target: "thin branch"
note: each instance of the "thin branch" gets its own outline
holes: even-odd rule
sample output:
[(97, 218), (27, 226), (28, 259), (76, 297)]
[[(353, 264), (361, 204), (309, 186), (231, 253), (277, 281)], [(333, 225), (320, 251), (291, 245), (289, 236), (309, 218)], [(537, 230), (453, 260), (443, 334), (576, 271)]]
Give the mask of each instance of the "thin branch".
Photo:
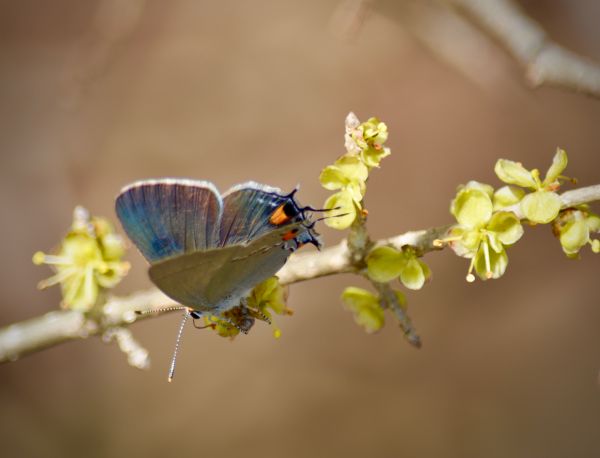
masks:
[(540, 25), (527, 16), (525, 12), (512, 0), (445, 0), (451, 5), (464, 12), (477, 23), (487, 33), (495, 38), (526, 70), (528, 80), (535, 86), (546, 84), (557, 86), (589, 94), (595, 97), (600, 97), (600, 65), (594, 61), (578, 55), (552, 42)]
[[(161, 307), (178, 305), (173, 301), (155, 288), (123, 297), (111, 297), (105, 305), (102, 316), (96, 320), (90, 318), (81, 312), (67, 310), (50, 312), (44, 315), (10, 325), (0, 329), (0, 362), (13, 361), (26, 354), (41, 350), (71, 340), (82, 339), (91, 335), (102, 334), (116, 327), (126, 326), (138, 320), (159, 315), (157, 314), (136, 315), (135, 310), (148, 311)], [(346, 240), (322, 251), (294, 255), (278, 273), (281, 283), (286, 285), (329, 275), (347, 272), (356, 272), (357, 268), (352, 261)], [(415, 246), (420, 254), (440, 249), (433, 244), (434, 240), (443, 237), (450, 225), (426, 230), (414, 231), (377, 241), (375, 245), (391, 245), (397, 248), (407, 245)], [(564, 208), (600, 200), (600, 184), (565, 192), (561, 196)], [(407, 320), (405, 329), (412, 329)], [(519, 208), (513, 210), (521, 215)]]
[(562, 204), (562, 208), (567, 208), (592, 202), (599, 200), (598, 196), (600, 195), (600, 185), (593, 185), (588, 187), (580, 188), (564, 192), (561, 196)]

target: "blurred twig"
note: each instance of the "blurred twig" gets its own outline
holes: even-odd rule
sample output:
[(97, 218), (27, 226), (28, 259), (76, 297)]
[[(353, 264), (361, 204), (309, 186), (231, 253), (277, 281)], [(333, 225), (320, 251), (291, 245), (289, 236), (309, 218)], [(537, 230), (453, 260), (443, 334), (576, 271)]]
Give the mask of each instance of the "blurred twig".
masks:
[(550, 84), (600, 97), (600, 65), (587, 58), (578, 55), (554, 43), (540, 25), (527, 16), (525, 12), (512, 0), (445, 0), (451, 5), (455, 7), (477, 23), (484, 31), (495, 38), (526, 70), (528, 80), (534, 85)]
[[(116, 338), (113, 329), (128, 325), (138, 320), (159, 315), (155, 314), (136, 315), (135, 310), (146, 311), (177, 304), (155, 288), (123, 297), (111, 297), (105, 304), (101, 317), (94, 319), (87, 317), (84, 313), (70, 310), (50, 312), (44, 315), (10, 325), (0, 329), (0, 362), (13, 361), (26, 354), (38, 351), (66, 341), (85, 338), (91, 335), (102, 334), (109, 338)], [(351, 258), (351, 253), (345, 240), (338, 244), (322, 251), (293, 255), (278, 273), (281, 283), (285, 285), (335, 274), (358, 271), (357, 264)], [(399, 248), (405, 245), (413, 245), (421, 254), (440, 249), (433, 244), (434, 240), (442, 237), (450, 226), (444, 226), (427, 230), (413, 231), (375, 242), (375, 245), (387, 244)], [(561, 196), (564, 208), (600, 200), (600, 184), (565, 192)], [(138, 349), (128, 343), (139, 355)], [(519, 214), (519, 208), (513, 209)], [(406, 329), (411, 329), (407, 323)]]
[(391, 15), (410, 33), (439, 59), (445, 62), (477, 84), (485, 84), (497, 77), (498, 69), (501, 64), (497, 59), (490, 58), (489, 50), (491, 43), (481, 39), (481, 30), (502, 45), (526, 71), (527, 80), (534, 86), (551, 85), (600, 97), (600, 65), (592, 60), (576, 54), (553, 42), (540, 25), (532, 19), (512, 0), (407, 0), (400, 2), (385, 0), (343, 0), (334, 14), (332, 25), (337, 33), (345, 37), (357, 35), (371, 9), (379, 9), (386, 15)]

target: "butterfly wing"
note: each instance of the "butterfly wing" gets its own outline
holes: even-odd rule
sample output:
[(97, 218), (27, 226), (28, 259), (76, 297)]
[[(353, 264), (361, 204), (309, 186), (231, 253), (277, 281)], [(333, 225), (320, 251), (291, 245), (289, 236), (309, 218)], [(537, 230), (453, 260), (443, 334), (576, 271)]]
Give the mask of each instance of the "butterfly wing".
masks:
[[(149, 275), (153, 283), (166, 294), (177, 302), (198, 310), (213, 310), (219, 305), (214, 302), (214, 298), (209, 292), (211, 284), (217, 276), (222, 275), (231, 259), (235, 255), (236, 245), (230, 247), (193, 252), (181, 255), (174, 258), (168, 258), (151, 265), (149, 271)], [(218, 302), (223, 298), (217, 298)]]
[(209, 249), (218, 246), (220, 224), (222, 211), (222, 199), (212, 183), (204, 181), (168, 179), (137, 181), (123, 189), (116, 201), (116, 212), (127, 234), (147, 260), (151, 263), (190, 252)]
[(283, 195), (279, 189), (251, 182), (232, 187), (222, 198), (211, 183), (202, 181), (162, 179), (138, 182), (125, 188), (117, 199), (116, 207), (119, 218), (128, 235), (151, 264), (149, 273), (152, 280), (164, 293), (184, 305), (216, 314), (238, 304), (257, 284), (276, 273), (285, 263), (290, 253), (301, 244), (311, 242), (319, 245), (311, 226), (305, 225), (304, 213), (291, 194)]
[(293, 198), (293, 194), (283, 195), (279, 189), (253, 182), (246, 182), (233, 187), (223, 194), (223, 215), (220, 230), (220, 245), (224, 246), (249, 242), (277, 228), (293, 222), (295, 216), (301, 213)]
[[(176, 301), (199, 310), (209, 311), (215, 314), (237, 305), (257, 284), (275, 274), (285, 263), (290, 253), (285, 244), (284, 235), (290, 230), (290, 226), (283, 228), (277, 228), (247, 244), (237, 244), (201, 252), (189, 253), (153, 264), (150, 269), (150, 277), (159, 288)], [(293, 228), (300, 224), (296, 223)]]

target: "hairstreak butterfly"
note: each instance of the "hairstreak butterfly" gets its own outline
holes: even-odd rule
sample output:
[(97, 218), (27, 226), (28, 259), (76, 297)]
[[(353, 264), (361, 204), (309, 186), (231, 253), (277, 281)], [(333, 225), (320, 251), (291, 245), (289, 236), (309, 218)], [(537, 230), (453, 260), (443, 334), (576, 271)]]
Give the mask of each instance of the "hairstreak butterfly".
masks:
[(169, 382), (174, 374), (176, 356), (184, 326), (189, 317), (196, 319), (206, 314), (222, 317), (223, 313), (241, 305), (241, 315), (232, 324), (247, 333), (255, 319), (244, 310), (243, 301), (255, 286), (275, 274), (285, 263), (290, 254), (303, 245), (309, 243), (319, 248), (321, 244), (310, 217), (311, 212), (320, 211), (309, 207), (302, 207), (295, 198), (296, 188), (290, 194), (283, 194), (280, 189), (253, 182), (238, 184), (221, 195), (211, 182), (185, 179), (140, 180), (125, 187), (116, 199), (116, 213), (126, 233), (150, 264), (149, 275), (153, 283), (168, 296), (183, 305), (176, 308), (184, 311), (169, 372)]

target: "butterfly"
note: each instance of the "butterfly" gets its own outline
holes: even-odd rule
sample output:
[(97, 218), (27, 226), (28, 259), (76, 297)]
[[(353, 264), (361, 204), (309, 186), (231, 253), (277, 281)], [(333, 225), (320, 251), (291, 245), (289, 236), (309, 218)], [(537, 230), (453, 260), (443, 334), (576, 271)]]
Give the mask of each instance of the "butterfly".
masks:
[[(164, 178), (134, 182), (122, 189), (116, 200), (116, 213), (127, 235), (150, 264), (149, 275), (152, 282), (163, 292), (182, 306), (174, 308), (184, 310), (169, 371), (169, 382), (173, 378), (176, 358), (184, 327), (188, 318), (198, 319), (205, 315), (213, 315), (224, 319), (247, 334), (255, 320), (244, 306), (244, 301), (255, 286), (273, 275), (283, 267), (291, 253), (307, 243), (321, 248), (321, 243), (311, 218), (313, 212), (326, 211), (301, 206), (295, 197), (298, 188), (285, 195), (280, 189), (251, 181), (234, 186), (223, 194), (209, 181)], [(236, 307), (241, 307), (234, 322), (222, 314)]]

